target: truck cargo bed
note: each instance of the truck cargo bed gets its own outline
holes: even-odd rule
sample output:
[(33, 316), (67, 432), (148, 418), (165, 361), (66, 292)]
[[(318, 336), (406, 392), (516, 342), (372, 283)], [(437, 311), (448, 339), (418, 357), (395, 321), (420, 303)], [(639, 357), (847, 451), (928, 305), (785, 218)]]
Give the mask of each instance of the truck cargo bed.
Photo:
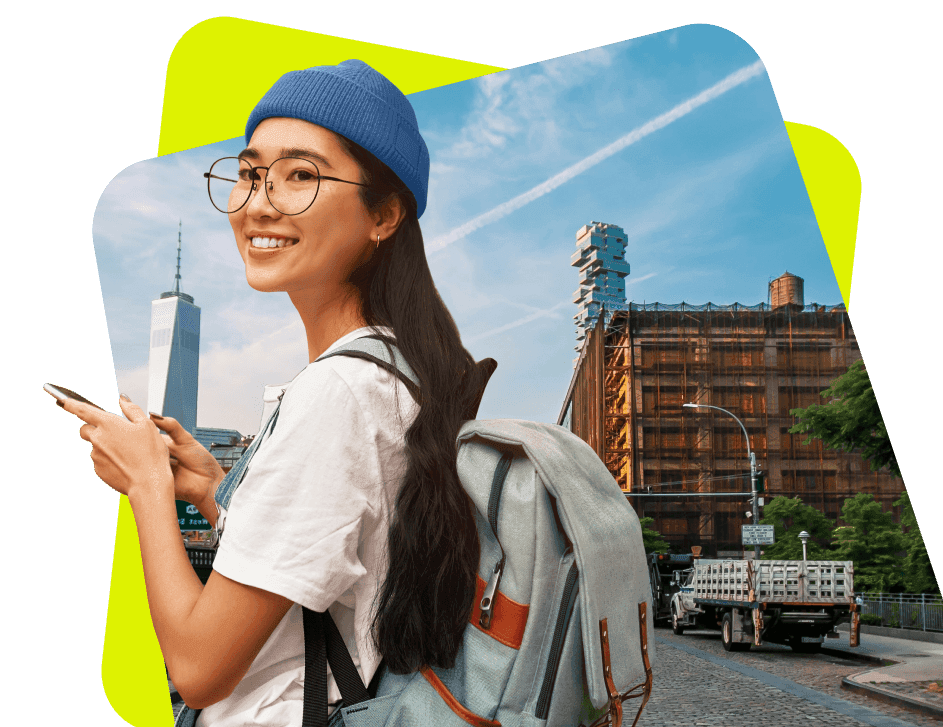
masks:
[(850, 604), (853, 599), (853, 565), (852, 561), (724, 560), (696, 564), (692, 586), (694, 599), (741, 604), (746, 608), (751, 603), (806, 605), (833, 604)]

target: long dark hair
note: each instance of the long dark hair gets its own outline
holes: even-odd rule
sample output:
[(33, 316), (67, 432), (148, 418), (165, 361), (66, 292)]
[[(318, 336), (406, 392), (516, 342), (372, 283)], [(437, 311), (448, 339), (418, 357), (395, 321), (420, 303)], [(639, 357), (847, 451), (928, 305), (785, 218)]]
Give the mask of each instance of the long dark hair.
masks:
[(395, 673), (409, 673), (425, 665), (452, 668), (474, 600), (480, 547), (472, 502), (461, 486), (456, 469), (456, 436), (463, 420), (474, 417), (487, 380), (496, 365), (490, 358), (477, 365), (461, 342), (457, 327), (437, 292), (427, 262), (413, 194), (389, 168), (369, 152), (342, 136), (338, 139), (360, 166), (366, 186), (359, 189), (367, 210), (377, 210), (397, 196), (407, 212), (393, 237), (380, 243), (373, 255), (350, 279), (360, 292), (363, 316), (368, 325), (392, 327), (399, 349), (420, 381), (419, 412), (406, 433), (406, 474), (396, 502), (388, 537), (388, 572), (377, 601), (372, 634), (388, 668)]

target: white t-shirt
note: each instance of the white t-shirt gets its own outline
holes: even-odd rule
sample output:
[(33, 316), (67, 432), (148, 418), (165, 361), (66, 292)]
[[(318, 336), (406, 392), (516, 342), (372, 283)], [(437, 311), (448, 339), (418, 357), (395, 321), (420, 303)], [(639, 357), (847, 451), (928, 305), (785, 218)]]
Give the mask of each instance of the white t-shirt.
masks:
[[(201, 711), (198, 727), (300, 726), (303, 706), (304, 646), (301, 604), (315, 611), (329, 610), (366, 685), (381, 661), (370, 636), (374, 599), (385, 576), (388, 524), (405, 469), (405, 433), (419, 408), (398, 378), (370, 361), (340, 355), (308, 365), (286, 388), (273, 432), (260, 445), (225, 514), (223, 538), (213, 568), (229, 579), (290, 598), (294, 603), (261, 650), (231, 696)], [(373, 332), (363, 327), (339, 339), (328, 350)], [(329, 673), (328, 700), (332, 705), (342, 698)]]

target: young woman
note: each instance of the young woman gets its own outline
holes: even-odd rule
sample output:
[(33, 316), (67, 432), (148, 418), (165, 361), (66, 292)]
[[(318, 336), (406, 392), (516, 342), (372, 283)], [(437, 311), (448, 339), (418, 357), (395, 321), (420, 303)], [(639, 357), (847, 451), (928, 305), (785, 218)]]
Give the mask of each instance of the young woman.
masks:
[[(201, 709), (198, 726), (301, 725), (304, 667), (301, 607), (332, 614), (366, 685), (382, 660), (394, 673), (453, 664), (474, 596), (479, 550), (471, 504), (457, 478), (455, 438), (462, 420), (473, 417), (492, 366), (474, 364), (429, 276), (418, 219), (426, 205), (429, 157), (409, 101), (387, 79), (359, 60), (339, 64), (285, 74), (257, 105), (246, 126), (247, 147), (236, 159), (217, 162), (209, 174), (211, 202), (229, 217), (250, 286), (260, 291), (287, 292), (304, 324), (310, 363), (284, 390), (275, 428), (265, 436), (227, 510), (219, 512), (213, 496), (223, 474), (213, 457), (172, 419), (145, 413), (123, 396), (120, 405), (127, 419), (70, 400), (64, 407), (85, 421), (79, 435), (91, 443), (96, 473), (113, 488), (129, 497), (137, 524), (151, 616), (172, 681), (189, 707)], [(178, 531), (174, 499), (187, 500), (224, 533), (211, 576), (204, 588), (192, 570)], [(350, 340), (379, 333), (393, 339), (419, 380), (419, 392), (410, 392), (395, 376), (370, 361), (344, 356), (315, 359)], [(329, 677), (328, 703), (336, 706), (341, 696)]]

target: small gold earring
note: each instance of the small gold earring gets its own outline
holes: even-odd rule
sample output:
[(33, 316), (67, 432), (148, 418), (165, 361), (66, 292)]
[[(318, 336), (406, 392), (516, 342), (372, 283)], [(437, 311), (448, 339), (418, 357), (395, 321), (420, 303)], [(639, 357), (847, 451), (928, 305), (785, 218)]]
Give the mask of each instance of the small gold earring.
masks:
[(378, 232), (377, 237), (377, 241), (376, 248), (378, 249), (380, 242), (380, 236)]

